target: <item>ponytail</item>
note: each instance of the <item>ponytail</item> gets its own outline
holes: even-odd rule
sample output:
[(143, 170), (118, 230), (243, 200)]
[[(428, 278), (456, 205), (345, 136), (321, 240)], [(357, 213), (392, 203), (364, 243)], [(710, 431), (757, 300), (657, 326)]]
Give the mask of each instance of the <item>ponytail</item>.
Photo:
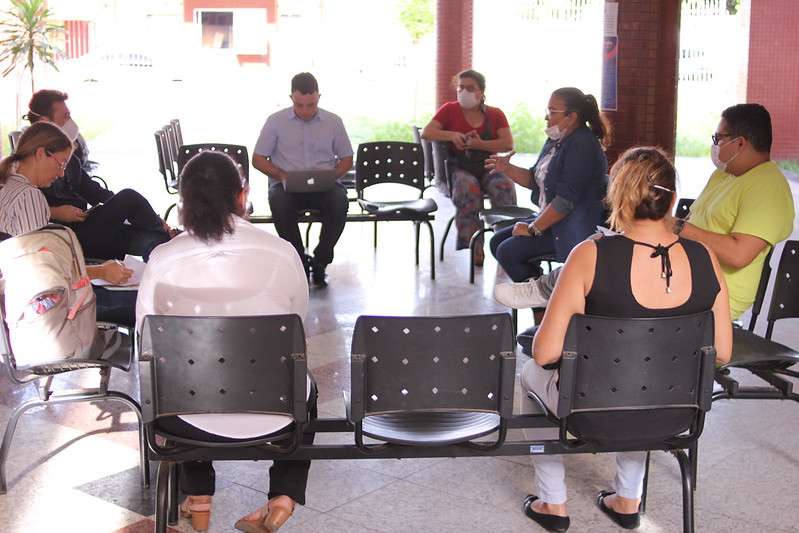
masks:
[(605, 148), (611, 144), (611, 126), (599, 109), (598, 103), (595, 97), (591, 94), (586, 95), (580, 89), (573, 87), (565, 87), (556, 90), (551, 94), (562, 99), (566, 105), (568, 111), (577, 112), (581, 124), (586, 124), (597, 137)]

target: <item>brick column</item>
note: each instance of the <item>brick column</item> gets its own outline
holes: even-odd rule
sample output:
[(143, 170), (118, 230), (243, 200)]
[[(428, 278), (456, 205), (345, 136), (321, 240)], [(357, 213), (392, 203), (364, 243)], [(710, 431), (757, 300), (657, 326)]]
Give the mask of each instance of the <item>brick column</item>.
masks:
[(799, 32), (796, 27), (796, 22), (799, 18), (799, 2), (787, 2), (783, 0), (755, 0), (742, 3), (742, 16), (748, 17), (749, 49), (747, 80), (745, 97), (747, 102), (763, 104), (769, 111), (772, 119), (773, 139), (771, 154), (774, 159), (799, 159), (799, 68)]
[(436, 31), (437, 47), (436, 86), (436, 108), (455, 98), (451, 81), (454, 75), (463, 70), (471, 68), (472, 64), (473, 0), (437, 0)]
[(658, 145), (673, 155), (676, 141), (676, 118), (679, 48), (680, 16), (681, 0), (620, 0), (618, 18), (618, 111), (606, 112), (613, 126), (613, 142), (607, 152), (609, 163), (613, 163), (624, 150), (634, 145)]

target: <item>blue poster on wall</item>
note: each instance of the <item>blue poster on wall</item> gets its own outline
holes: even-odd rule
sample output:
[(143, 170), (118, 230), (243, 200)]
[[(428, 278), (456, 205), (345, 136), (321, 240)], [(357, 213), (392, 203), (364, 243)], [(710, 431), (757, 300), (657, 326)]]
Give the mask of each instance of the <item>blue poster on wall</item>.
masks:
[(603, 44), (602, 67), (602, 99), (601, 106), (602, 110), (610, 110), (614, 111), (618, 110), (617, 93), (618, 48), (618, 37), (614, 36), (605, 36)]

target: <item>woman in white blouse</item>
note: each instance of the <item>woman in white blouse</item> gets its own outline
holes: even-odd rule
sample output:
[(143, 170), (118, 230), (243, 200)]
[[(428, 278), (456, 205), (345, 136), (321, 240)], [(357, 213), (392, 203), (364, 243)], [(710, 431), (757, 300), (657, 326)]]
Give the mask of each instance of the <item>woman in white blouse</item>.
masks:
[[(180, 176), (180, 220), (186, 231), (153, 250), (140, 285), (137, 306), (137, 322), (139, 326), (147, 314), (217, 316), (289, 314), (295, 313), (304, 318), (308, 303), (308, 286), (302, 262), (291, 244), (254, 226), (244, 219), (248, 189), (235, 163), (225, 153), (206, 151), (194, 156), (186, 165)], [(259, 533), (276, 530), (288, 519), (297, 503), (305, 504), (305, 490), (310, 461), (283, 461), (275, 461), (270, 470), (270, 490), (267, 504), (237, 522), (235, 527), (241, 531)], [(207, 415), (172, 417), (162, 425), (167, 431), (204, 440), (227, 441), (270, 434), (268, 415)], [(211, 462), (188, 462), (179, 465), (180, 486), (187, 497), (180, 507), (182, 516), (191, 519), (195, 530), (206, 530), (210, 518), (211, 498), (215, 490), (213, 466)], [(311, 383), (309, 401), (310, 417), (316, 417), (316, 387)], [(313, 443), (313, 434), (306, 434), (305, 442)]]

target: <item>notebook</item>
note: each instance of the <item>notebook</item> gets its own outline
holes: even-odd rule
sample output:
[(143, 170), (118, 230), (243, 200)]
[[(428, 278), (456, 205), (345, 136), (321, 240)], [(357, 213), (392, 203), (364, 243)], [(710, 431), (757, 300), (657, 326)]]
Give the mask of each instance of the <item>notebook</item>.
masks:
[(299, 193), (324, 192), (331, 190), (335, 186), (336, 180), (335, 169), (313, 169), (311, 170), (295, 170), (287, 171), (283, 184), (286, 192)]

